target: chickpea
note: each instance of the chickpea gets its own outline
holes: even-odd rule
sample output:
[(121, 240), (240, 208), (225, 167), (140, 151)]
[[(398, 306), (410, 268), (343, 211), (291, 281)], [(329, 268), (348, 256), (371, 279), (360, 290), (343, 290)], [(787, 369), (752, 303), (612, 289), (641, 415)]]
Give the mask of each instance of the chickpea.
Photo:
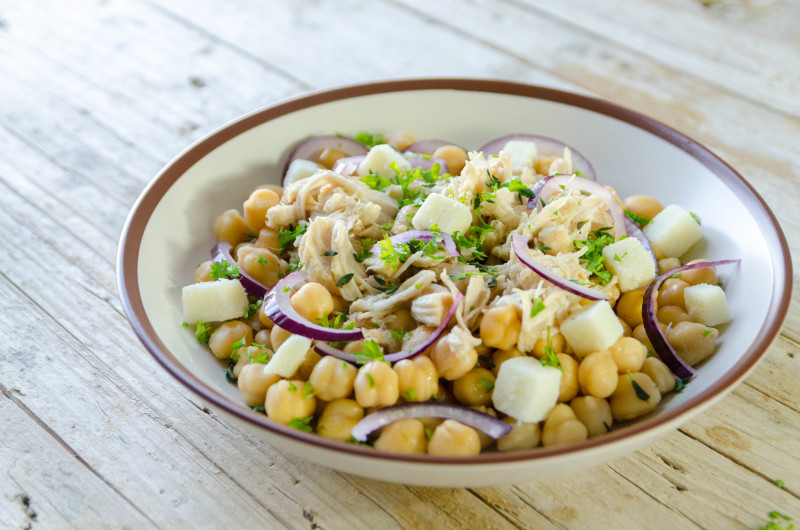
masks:
[(426, 430), (426, 438), (429, 438), (432, 434), (436, 427), (442, 423), (445, 419), (432, 417), (428, 417), (426, 418), (419, 418), (419, 420), (423, 425)]
[(592, 396), (578, 396), (569, 403), (578, 420), (586, 426), (589, 437), (597, 436), (610, 431), (612, 426), (613, 420), (611, 407), (606, 399), (599, 398)]
[(624, 202), (624, 208), (628, 209), (633, 213), (651, 220), (659, 213), (663, 210), (662, 204), (656, 199), (650, 196), (642, 195), (634, 195), (626, 198)]
[(685, 310), (684, 289), (690, 285), (688, 283), (678, 278), (668, 278), (662, 285), (659, 291), (658, 298), (658, 307), (671, 306), (677, 306)]
[(265, 405), (267, 416), (278, 423), (286, 425), (294, 419), (303, 418), (313, 415), (316, 408), (316, 399), (313, 395), (306, 393), (304, 388), (305, 382), (301, 380), (289, 380), (283, 379), (270, 386), (267, 391)]
[(552, 225), (544, 228), (539, 232), (537, 237), (542, 245), (549, 248), (549, 250), (544, 250), (545, 254), (554, 255), (561, 253), (569, 253), (574, 251), (573, 243), (567, 229), (561, 225)]
[(457, 400), (466, 406), (487, 405), (491, 403), (493, 390), (495, 381), (495, 376), (487, 369), (476, 367), (459, 378), (454, 380), (453, 387), (453, 392)]
[(681, 264), (679, 258), (664, 258), (659, 261), (659, 274), (663, 274), (672, 269), (680, 266)]
[(510, 348), (505, 350), (496, 350), (492, 356), (492, 360), (494, 367), (492, 371), (496, 377), (498, 373), (501, 365), (507, 360), (512, 358), (525, 356), (527, 356), (514, 346)]
[(623, 319), (619, 317), (618, 316), (618, 321), (619, 321), (623, 329), (623, 336), (628, 337), (632, 336), (632, 329), (627, 322)]
[(404, 419), (391, 423), (383, 428), (377, 440), (375, 441), (374, 446), (377, 450), (391, 452), (419, 454), (424, 454), (427, 449), (427, 440), (423, 423), (416, 419)]
[(216, 218), (214, 226), (214, 231), (217, 241), (225, 241), (234, 246), (245, 241), (250, 237), (248, 233), (251, 229), (239, 212), (235, 208), (224, 212)]
[(436, 427), (428, 443), (427, 454), (443, 456), (474, 456), (479, 454), (481, 449), (480, 441), (477, 432), (473, 429), (455, 420), (447, 419)]
[(354, 382), (354, 389), (357, 402), (363, 407), (381, 407), (395, 404), (399, 397), (398, 380), (397, 374), (383, 361), (373, 361), (364, 365), (359, 369)]
[[(557, 352), (564, 352), (566, 347), (566, 342), (563, 336), (559, 333), (552, 333), (550, 336), (550, 346)], [(536, 339), (532, 353), (533, 356), (540, 359), (546, 355), (544, 350), (547, 344), (547, 337)]]
[(561, 402), (567, 402), (574, 398), (578, 393), (579, 389), (578, 374), (579, 365), (575, 358), (570, 355), (563, 353), (557, 353), (562, 372), (558, 401)]
[(416, 141), (414, 136), (410, 133), (402, 131), (390, 133), (386, 138), (386, 140), (389, 145), (398, 151), (402, 151), (413, 145)]
[(330, 356), (325, 356), (316, 364), (310, 374), (309, 381), (317, 393), (317, 397), (324, 401), (332, 401), (349, 396), (353, 391), (353, 384), (357, 373), (357, 369), (353, 365)]
[(260, 189), (254, 191), (247, 200), (243, 203), (244, 220), (254, 233), (258, 233), (264, 227), (266, 211), (280, 202), (280, 198), (274, 191), (267, 189)]
[[(640, 342), (646, 346), (652, 353), (654, 350), (647, 334), (642, 323), (634, 329), (631, 336)], [(666, 326), (659, 322), (657, 324), (662, 332), (666, 332)]]
[(438, 340), (434, 346), (431, 355), (432, 360), (440, 377), (452, 381), (464, 375), (477, 365), (477, 353), (474, 348), (464, 347), (453, 333), (448, 333)]
[(267, 249), (251, 246), (240, 249), (237, 254), (237, 263), (239, 268), (260, 282), (267, 286), (272, 286), (276, 284), (279, 279), (278, 275), (281, 273), (280, 261), (278, 257)]
[[(403, 341), (402, 349), (406, 350), (415, 348), (423, 342), (435, 331), (435, 327), (420, 325), (408, 333)], [(422, 352), (420, 355), (425, 356), (430, 356), (433, 349), (433, 345)]]
[(239, 375), (237, 381), (238, 387), (242, 394), (245, 403), (251, 406), (264, 406), (267, 392), (270, 386), (278, 382), (282, 378), (276, 374), (264, 374), (264, 365), (259, 363), (252, 363), (244, 366)]
[(233, 368), (233, 374), (237, 379), (246, 365), (251, 364), (251, 359), (266, 359), (271, 358), (272, 352), (255, 346), (243, 346), (231, 355), (231, 359), (237, 361)]
[(635, 372), (620, 377), (618, 386), (609, 399), (614, 420), (629, 420), (645, 414), (653, 410), (661, 400), (661, 394), (655, 383), (645, 373)]
[[(690, 285), (705, 284), (716, 285), (719, 280), (714, 268), (702, 268), (700, 269), (693, 269), (681, 271), (680, 275), (680, 279), (686, 282)], [(687, 264), (706, 262), (709, 260), (700, 259), (691, 261)]]
[(253, 191), (254, 192), (262, 189), (269, 190), (273, 191), (278, 197), (282, 197), (283, 191), (283, 187), (279, 185), (275, 184), (263, 184), (256, 187)]
[(308, 282), (292, 295), (290, 299), (292, 307), (304, 318), (312, 322), (316, 323), (316, 319), (322, 319), (326, 313), (329, 315), (333, 312), (334, 306), (333, 298), (328, 290), (321, 284), (314, 282)]
[(263, 305), (258, 309), (257, 314), (259, 320), (264, 327), (271, 330), (274, 326), (274, 322), (268, 317), (264, 313), (265, 304), (261, 304)]
[(277, 231), (266, 227), (260, 230), (257, 238), (254, 242), (255, 247), (267, 249), (275, 253), (280, 247), (280, 245)]
[(399, 393), (408, 401), (424, 402), (437, 395), (439, 389), (438, 374), (434, 365), (430, 358), (420, 355), (418, 355), (412, 359), (404, 359), (394, 364), (393, 369), (397, 375)]
[(270, 334), (271, 330), (267, 329), (262, 329), (256, 333), (253, 340), (254, 343), (259, 344), (267, 348), (271, 349)]
[(641, 368), (647, 355), (647, 349), (642, 343), (635, 339), (630, 337), (622, 337), (609, 347), (609, 351), (620, 373), (639, 371)]
[(701, 362), (714, 353), (716, 346), (716, 342), (719, 332), (715, 329), (699, 323), (689, 322), (681, 322), (667, 330), (666, 335), (668, 341), (675, 350), (689, 365), (693, 366)]
[(348, 311), (350, 303), (346, 301), (341, 297), (332, 293), (332, 297), (334, 305), (334, 312), (342, 313), (346, 313)]
[(404, 332), (409, 332), (416, 328), (419, 325), (412, 315), (410, 310), (404, 308), (398, 310), (392, 314), (387, 316), (384, 322), (385, 326), (395, 330), (403, 328)]
[(445, 145), (435, 150), (432, 154), (433, 157), (442, 159), (446, 162), (449, 174), (456, 176), (460, 175), (461, 172), (466, 164), (467, 158), (467, 154), (465, 150), (458, 146), (454, 145)]
[(584, 357), (579, 364), (578, 373), (578, 378), (582, 392), (586, 395), (592, 395), (599, 398), (605, 398), (612, 394), (617, 385), (618, 379), (618, 369), (609, 350), (600, 350), (591, 353)]
[(498, 450), (503, 452), (510, 451), (528, 449), (536, 447), (539, 443), (541, 438), (541, 431), (538, 423), (522, 423), (511, 417), (507, 417), (501, 420), (512, 426), (511, 431), (506, 435), (498, 439), (497, 444)]
[(677, 306), (663, 306), (656, 311), (657, 321), (667, 326), (669, 324), (676, 325), (680, 322), (691, 321), (691, 318), (685, 310)]
[(326, 405), (317, 423), (317, 434), (330, 439), (346, 442), (350, 440), (352, 429), (364, 416), (364, 409), (355, 401), (351, 399), (338, 399), (332, 401)]
[[(495, 439), (480, 430), (476, 430), (480, 441), (481, 449), (485, 448), (491, 445), (495, 442)], [(483, 405), (478, 405), (469, 407), (482, 413), (487, 414), (497, 419), (497, 413), (492, 407), (488, 407)]]
[(325, 148), (319, 153), (318, 158), (318, 162), (324, 166), (330, 170), (339, 159), (347, 157), (348, 155), (347, 153), (339, 149), (333, 148)]
[(311, 374), (316, 365), (320, 362), (323, 357), (315, 352), (313, 348), (310, 348), (306, 353), (304, 360), (298, 368), (296, 373), (298, 377), (305, 380), (309, 380)]
[(199, 283), (212, 281), (210, 275), (212, 261), (208, 260), (199, 264), (195, 270), (194, 275), (194, 282)]
[(632, 329), (643, 323), (642, 310), (644, 291), (643, 289), (637, 289), (622, 294), (616, 304), (616, 315), (626, 321)]
[(222, 324), (211, 332), (208, 343), (211, 351), (217, 358), (224, 359), (231, 356), (233, 344), (243, 339), (246, 345), (252, 344), (252, 329), (245, 323), (241, 321), (230, 321)]
[(676, 385), (676, 377), (664, 363), (659, 359), (655, 357), (648, 357), (644, 363), (641, 372), (647, 375), (656, 385), (662, 395), (672, 391)]
[(551, 446), (575, 443), (585, 440), (588, 436), (588, 429), (577, 418), (570, 406), (561, 402), (553, 408), (548, 415), (544, 423), (542, 430), (542, 445), (546, 447)]
[(504, 305), (500, 305), (487, 309), (483, 316), (480, 325), (480, 337), (484, 344), (491, 347), (503, 350), (510, 348), (517, 343), (521, 327), (521, 311), (514, 306)]
[(276, 325), (275, 324), (270, 332), (270, 340), (272, 347), (276, 352), (280, 347), (292, 334), (288, 331)]

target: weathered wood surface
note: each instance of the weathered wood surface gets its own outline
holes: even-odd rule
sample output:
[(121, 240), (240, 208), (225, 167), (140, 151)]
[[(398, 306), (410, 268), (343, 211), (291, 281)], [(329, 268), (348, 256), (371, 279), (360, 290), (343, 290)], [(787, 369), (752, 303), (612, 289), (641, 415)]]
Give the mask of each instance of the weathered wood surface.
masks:
[[(800, 4), (792, 1), (591, 0), (429, 2), (420, 0), (275, 2), (163, 0), (0, 1), (0, 327), (3, 331), (0, 365), (0, 528), (190, 527), (387, 528), (453, 527), (618, 528), (756, 528), (772, 509), (800, 519), (800, 307), (794, 302), (781, 334), (754, 373), (715, 408), (643, 450), (595, 469), (538, 483), (466, 490), (441, 490), (384, 484), (331, 471), (283, 454), (247, 436), (196, 403), (189, 392), (170, 379), (139, 344), (121, 312), (115, 288), (114, 263), (118, 234), (135, 198), (159, 168), (191, 141), (246, 111), (307, 90), (390, 77), (481, 76), (533, 82), (602, 96), (650, 115), (700, 140), (736, 167), (767, 200), (783, 225), (795, 257), (800, 247), (800, 63)], [(792, 300), (800, 299), (797, 280)]]

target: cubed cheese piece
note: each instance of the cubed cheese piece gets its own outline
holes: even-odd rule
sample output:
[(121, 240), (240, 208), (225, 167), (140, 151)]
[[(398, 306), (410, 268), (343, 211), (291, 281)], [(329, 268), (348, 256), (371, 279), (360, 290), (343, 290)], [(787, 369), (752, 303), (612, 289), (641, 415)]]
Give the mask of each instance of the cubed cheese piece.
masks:
[(245, 308), (249, 303), (246, 292), (238, 280), (221, 280), (212, 282), (204, 282), (185, 286), (182, 291), (183, 308), (185, 321), (191, 324), (199, 320), (204, 322), (223, 321), (243, 317), (245, 313)]
[(502, 150), (508, 154), (513, 168), (532, 167), (534, 166), (534, 162), (537, 155), (537, 148), (535, 144), (531, 142), (518, 140), (513, 140), (506, 143)]
[(689, 248), (702, 238), (702, 232), (699, 225), (689, 212), (677, 205), (672, 204), (667, 206), (646, 225), (643, 230), (648, 239), (660, 248), (665, 257), (673, 257), (677, 258), (684, 254)]
[(694, 320), (708, 326), (714, 326), (731, 321), (731, 316), (724, 291), (718, 285), (704, 284), (698, 284), (684, 288), (684, 294), (685, 306), (690, 317)]
[(298, 335), (292, 335), (283, 342), (264, 368), (264, 374), (276, 374), (288, 379), (293, 376), (304, 361), (307, 353), (311, 347), (312, 343), (311, 339)]
[(371, 173), (384, 177), (390, 178), (395, 176), (396, 172), (391, 166), (392, 162), (397, 162), (398, 168), (407, 170), (412, 167), (406, 158), (388, 144), (381, 144), (372, 147), (359, 166), (357, 170), (358, 176), (365, 176)]
[(557, 368), (542, 365), (538, 359), (531, 357), (516, 357), (507, 360), (501, 364), (495, 384), (492, 399), (495, 409), (522, 422), (538, 422), (546, 418), (551, 409), (556, 405), (558, 399), (562, 372)]
[(437, 193), (431, 193), (425, 200), (413, 218), (412, 223), (416, 229), (429, 229), (436, 224), (441, 231), (452, 234), (456, 231), (466, 234), (472, 223), (472, 213), (466, 205)]
[(297, 159), (290, 164), (284, 179), (284, 185), (292, 183), (309, 177), (315, 174), (321, 168), (315, 163), (307, 160)]
[(623, 328), (608, 301), (598, 301), (566, 318), (560, 327), (560, 331), (577, 356), (581, 358), (595, 351), (606, 349), (616, 342), (623, 334)]
[(603, 248), (602, 252), (607, 269), (616, 275), (618, 279), (618, 286), (621, 292), (634, 290), (652, 281), (656, 275), (656, 267), (651, 255), (635, 237), (628, 237)]

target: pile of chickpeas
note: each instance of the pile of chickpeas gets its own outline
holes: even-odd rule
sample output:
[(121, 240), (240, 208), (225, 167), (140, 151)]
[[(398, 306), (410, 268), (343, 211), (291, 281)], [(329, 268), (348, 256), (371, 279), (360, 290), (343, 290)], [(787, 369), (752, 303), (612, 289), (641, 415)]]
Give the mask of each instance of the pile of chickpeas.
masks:
[[(479, 323), (481, 346), (463, 349), (456, 337), (446, 332), (435, 344), (417, 356), (392, 364), (375, 360), (358, 366), (309, 350), (297, 372), (290, 378), (264, 373), (263, 365), (250, 361), (275, 351), (292, 335), (272, 322), (260, 309), (249, 318), (224, 322), (211, 332), (208, 346), (217, 359), (229, 360), (244, 402), (253, 407), (262, 407), (271, 420), (288, 426), (304, 419), (317, 435), (343, 442), (351, 441), (351, 429), (366, 415), (378, 409), (405, 402), (441, 402), (462, 404), (502, 419), (512, 427), (510, 433), (496, 441), (485, 434), (456, 421), (432, 418), (399, 420), (383, 428), (372, 443), (377, 450), (463, 456), (476, 455), (493, 444), (500, 452), (573, 443), (608, 432), (615, 421), (630, 420), (654, 410), (664, 395), (676, 388), (676, 378), (653, 352), (642, 323), (643, 289), (612, 295), (612, 302), (625, 334), (609, 348), (578, 357), (555, 328), (547, 341), (541, 338), (529, 353), (516, 348), (521, 327), (520, 308), (500, 304), (485, 311)], [(280, 202), (282, 187), (269, 185), (257, 188), (243, 204), (243, 214), (231, 209), (217, 217), (214, 228), (217, 240), (231, 243), (237, 266), (267, 286), (273, 286), (289, 266), (285, 256), (278, 256), (278, 232), (264, 225), (266, 211)], [(562, 372), (558, 402), (542, 423), (521, 423), (492, 409), (492, 394), (499, 369), (507, 359), (524, 356), (544, 358), (546, 346), (556, 351)], [(683, 290), (689, 285), (718, 282), (714, 269), (687, 270), (664, 282), (658, 294), (658, 320), (672, 346), (692, 366), (714, 353), (717, 330), (691, 320), (685, 308)], [(313, 323), (347, 311), (348, 303), (318, 283), (309, 282), (292, 292), (290, 300), (296, 312)], [(398, 311), (396, 320), (407, 334), (402, 346), (407, 349), (425, 340), (435, 329), (415, 321), (408, 308)], [(660, 203), (652, 197), (634, 196), (624, 200), (624, 208), (650, 219), (663, 209)], [(467, 154), (458, 146), (444, 146), (433, 155), (445, 159), (452, 173), (459, 174)], [(328, 148), (319, 154), (319, 165), (328, 168), (347, 153)], [(400, 150), (415, 142), (408, 132), (388, 136), (389, 143)], [(663, 257), (656, 248), (661, 273), (680, 265), (679, 259)], [(210, 261), (202, 264), (195, 270), (195, 282), (209, 281)], [(363, 349), (363, 340), (348, 343), (343, 349), (353, 354)], [(542, 239), (557, 237), (543, 229)], [(232, 352), (235, 342), (245, 345)]]

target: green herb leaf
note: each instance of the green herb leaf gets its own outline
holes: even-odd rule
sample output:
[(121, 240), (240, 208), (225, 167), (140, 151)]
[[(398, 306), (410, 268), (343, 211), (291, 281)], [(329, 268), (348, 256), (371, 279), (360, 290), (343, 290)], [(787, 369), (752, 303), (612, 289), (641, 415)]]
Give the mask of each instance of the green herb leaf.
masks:
[(611, 279), (612, 273), (606, 269), (602, 249), (614, 242), (613, 236), (605, 232), (611, 228), (609, 226), (593, 231), (586, 240), (580, 241), (574, 241), (573, 244), (576, 250), (588, 248), (580, 259), (581, 265), (595, 277), (598, 279), (601, 286), (607, 284)]
[(618, 262), (622, 262), (622, 260), (627, 254), (627, 252), (626, 252), (621, 256), (620, 256), (615, 253), (613, 257), (614, 260)]
[(407, 337), (408, 333), (406, 333), (402, 327), (399, 328), (391, 331), (391, 336), (397, 341), (402, 341)]
[(284, 227), (280, 227), (278, 235), (279, 247), (279, 254), (284, 254), (289, 251), (289, 249), (296, 239), (306, 232), (308, 225), (298, 225), (296, 228), (290, 224), (288, 230)]
[(384, 356), (377, 342), (372, 339), (369, 339), (364, 342), (363, 350), (354, 354), (357, 360), (357, 364), (365, 364), (372, 361), (381, 361), (385, 362)]
[(224, 373), (226, 378), (229, 383), (237, 383), (237, 379), (235, 375), (232, 368), (227, 368)]
[(691, 381), (691, 377), (685, 377), (687, 378), (679, 379), (681, 378), (676, 378), (676, 385), (673, 391), (677, 393), (682, 391), (689, 383)]
[(348, 283), (353, 279), (354, 275), (353, 273), (348, 273), (340, 278), (336, 283), (335, 285), (338, 287), (342, 287)]
[(375, 383), (373, 377), (371, 373), (368, 372), (365, 374), (369, 384), (370, 389), (375, 387)]
[(328, 250), (321, 255), (326, 256), (335, 256), (339, 253), (333, 250)]
[(557, 368), (563, 371), (563, 367), (562, 367), (558, 358), (557, 354), (552, 346), (551, 342), (550, 331), (550, 327), (547, 328), (547, 340), (544, 349), (544, 356), (539, 360), (543, 366), (549, 366)]
[(485, 393), (491, 393), (495, 386), (495, 382), (489, 379), (483, 378), (479, 378), (477, 385), (483, 389)]
[(213, 281), (217, 281), (221, 279), (237, 279), (241, 276), (239, 269), (235, 265), (228, 263), (225, 259), (211, 264), (209, 275)]
[(624, 214), (641, 227), (645, 226), (651, 222), (651, 220), (645, 217), (640, 215), (633, 212), (629, 209), (625, 209)]
[(361, 254), (352, 253), (356, 262), (361, 263), (372, 255), (371, 251), (374, 241), (368, 238), (361, 239), (362, 250)]
[(241, 339), (233, 343), (231, 349), (231, 356), (232, 356), (237, 353), (239, 349), (240, 349), (246, 345), (247, 338), (244, 334)]
[(293, 392), (297, 391), (297, 387), (294, 383), (290, 382), (288, 388), (288, 390)]
[(266, 411), (264, 406), (254, 406), (256, 407), (251, 407), (253, 411), (257, 413), (266, 414)]
[(698, 225), (701, 225), (701, 220), (699, 216), (692, 212), (690, 212), (691, 217), (693, 218)]
[(198, 342), (203, 344), (207, 344), (209, 340), (211, 333), (213, 329), (211, 325), (205, 323), (199, 320), (197, 320), (195, 332), (195, 336)]
[(632, 384), (634, 390), (636, 394), (637, 398), (643, 401), (647, 401), (650, 399), (650, 395), (643, 389), (633, 377), (629, 374), (628, 376)]
[(415, 400), (415, 389), (410, 389), (402, 393), (402, 395), (407, 401), (411, 402)]
[(306, 432), (313, 432), (313, 429), (310, 424), (313, 416), (309, 416), (302, 418), (295, 418), (291, 420), (288, 424), (289, 427)]
[(430, 429), (426, 427), (424, 430), (426, 438), (429, 440), (430, 440), (433, 434), (433, 431)]
[(537, 298), (533, 300), (533, 305), (530, 314), (530, 318), (532, 318), (539, 314), (543, 310), (547, 308), (544, 303), (541, 299)]
[(357, 133), (353, 138), (354, 140), (368, 147), (374, 147), (374, 146), (386, 143), (384, 135), (380, 133), (371, 133), (364, 131)]
[(248, 319), (258, 311), (261, 307), (263, 303), (263, 299), (258, 298), (253, 302), (245, 306), (245, 314), (243, 318)]
[(268, 260), (263, 254), (259, 254), (258, 258), (257, 259), (258, 263), (265, 267), (266, 267), (268, 263)]
[(313, 388), (310, 382), (307, 380), (304, 384), (304, 386), (302, 395), (304, 399), (306, 399), (310, 397), (312, 397), (317, 393)]

